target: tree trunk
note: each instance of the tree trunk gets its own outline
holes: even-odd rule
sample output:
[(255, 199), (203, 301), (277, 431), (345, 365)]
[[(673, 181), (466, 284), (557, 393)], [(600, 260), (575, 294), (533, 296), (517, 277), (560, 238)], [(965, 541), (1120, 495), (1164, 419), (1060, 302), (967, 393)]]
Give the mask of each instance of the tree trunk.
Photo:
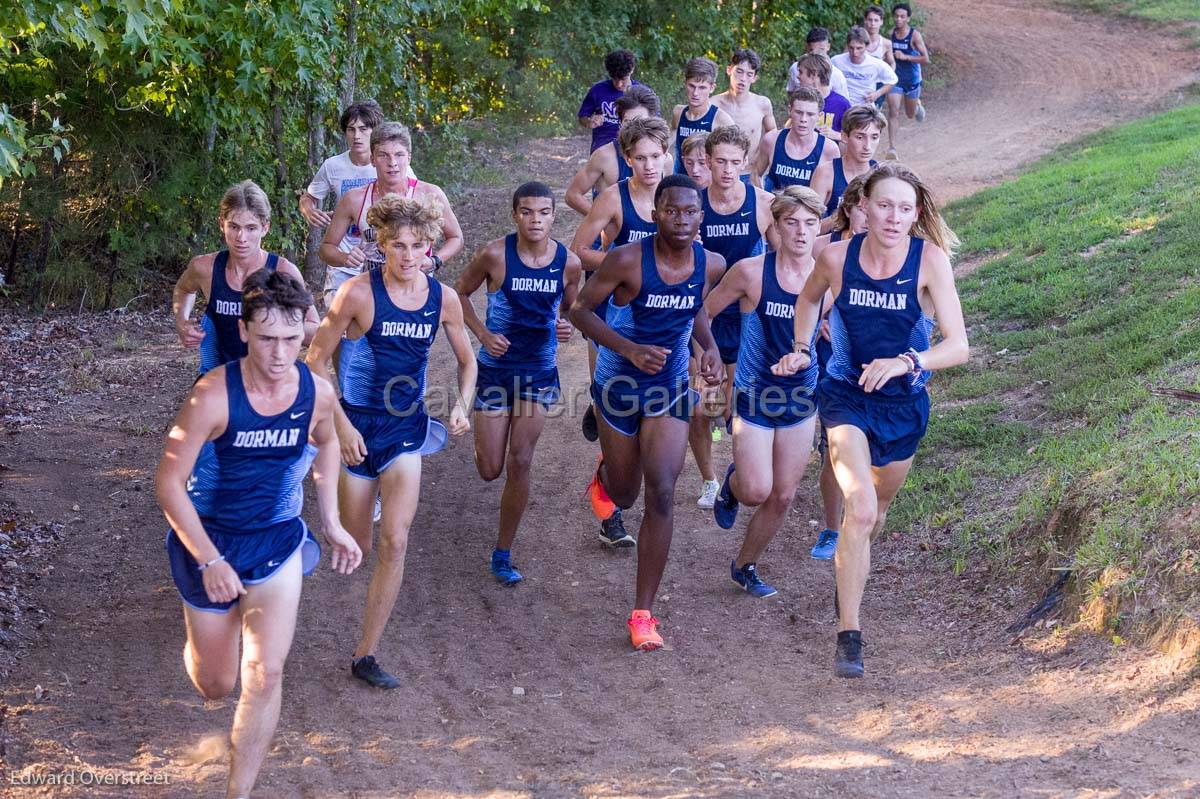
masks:
[(118, 252), (114, 249), (110, 251), (109, 266), (103, 303), (103, 310), (107, 311), (111, 309), (112, 298), (115, 279), (118, 267)]
[[(317, 98), (311, 90), (308, 98), (306, 118), (308, 130), (307, 141), (307, 164), (309, 177), (315, 175), (321, 163), (325, 146), (325, 127)], [(323, 229), (309, 227), (306, 241), (305, 262), (302, 270), (308, 286), (318, 288), (323, 284), (325, 267), (319, 256), (319, 247), (323, 234)]]
[(283, 255), (293, 262), (298, 259), (291, 244), (290, 230), (291, 224), (291, 207), (295, 197), (289, 186), (289, 176), (286, 158), (286, 149), (283, 132), (282, 109), (279, 101), (277, 88), (273, 88), (271, 126), (271, 131), (275, 154), (276, 164), (277, 203), (280, 234), (283, 241)]
[(59, 187), (59, 180), (62, 170), (62, 163), (53, 161), (51, 171), (51, 178), (48, 185), (48, 194), (55, 198), (53, 205), (53, 210), (47, 213), (42, 226), (41, 234), (34, 262), (34, 279), (30, 295), (31, 302), (35, 305), (41, 305), (43, 285), (56, 217), (61, 205), (61, 199), (58, 195)]
[(22, 213), (21, 200), (22, 187), (18, 191), (18, 197), (15, 210), (12, 229), (12, 239), (4, 272), (6, 282), (11, 286), (16, 286), (17, 280), (17, 256), (21, 231), (21, 217)]
[(346, 7), (346, 55), (343, 67), (343, 73), (339, 95), (340, 107), (343, 109), (354, 102), (357, 89), (357, 65), (358, 55), (357, 38), (358, 6), (357, 0), (348, 0)]

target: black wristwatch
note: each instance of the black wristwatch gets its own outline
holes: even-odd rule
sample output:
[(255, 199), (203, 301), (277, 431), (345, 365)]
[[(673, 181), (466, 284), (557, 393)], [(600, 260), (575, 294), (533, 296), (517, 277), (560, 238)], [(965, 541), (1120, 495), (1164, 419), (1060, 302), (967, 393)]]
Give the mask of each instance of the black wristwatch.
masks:
[(443, 266), (443, 261), (438, 255), (434, 254), (430, 256), (433, 266), (435, 272), (439, 271)]

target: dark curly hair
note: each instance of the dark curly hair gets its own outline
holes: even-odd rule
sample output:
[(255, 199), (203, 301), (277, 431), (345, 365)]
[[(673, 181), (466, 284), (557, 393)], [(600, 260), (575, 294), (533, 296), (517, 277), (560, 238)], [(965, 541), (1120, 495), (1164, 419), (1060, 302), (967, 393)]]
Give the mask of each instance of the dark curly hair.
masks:
[(604, 60), (605, 69), (611, 78), (615, 80), (626, 78), (632, 74), (636, 66), (636, 56), (630, 50), (621, 48), (608, 53)]
[(262, 320), (271, 309), (277, 309), (293, 320), (303, 319), (307, 310), (313, 303), (313, 297), (304, 284), (293, 276), (277, 270), (272, 271), (260, 269), (247, 276), (243, 283), (242, 302), (242, 321), (247, 324), (256, 319)]

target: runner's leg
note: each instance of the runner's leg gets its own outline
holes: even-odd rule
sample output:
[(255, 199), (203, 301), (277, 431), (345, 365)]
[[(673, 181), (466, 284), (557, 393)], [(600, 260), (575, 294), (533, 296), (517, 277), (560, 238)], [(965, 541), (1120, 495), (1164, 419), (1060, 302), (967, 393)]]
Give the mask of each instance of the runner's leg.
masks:
[(340, 473), (338, 486), (339, 514), (344, 528), (354, 537), (360, 548), (365, 560), (373, 548), (373, 511), (379, 489), (379, 481), (367, 479), (351, 474), (343, 468)]
[[(815, 420), (815, 416), (794, 427), (770, 431), (741, 424), (743, 444), (740, 451), (738, 445), (739, 420), (735, 420), (735, 461), (739, 464), (734, 476), (736, 482), (735, 495), (741, 499), (742, 485), (747, 486), (745, 503), (759, 505), (750, 520), (745, 538), (735, 562), (739, 568), (749, 563), (756, 563), (782, 525), (809, 460)], [(767, 467), (767, 490), (763, 492), (762, 467), (758, 462), (747, 472), (743, 472), (741, 459), (746, 457), (746, 450), (754, 448), (756, 439), (760, 449), (748, 462), (771, 460)], [(767, 435), (744, 435), (747, 430)], [(773, 434), (773, 442), (767, 439)]]
[(419, 502), (421, 471), (421, 455), (409, 453), (400, 456), (381, 474), (378, 481), (383, 498), (383, 512), (375, 567), (369, 584), (361, 638), (354, 652), (355, 659), (374, 654), (390, 616), (402, 583), (409, 530)]
[(528, 502), (530, 490), (530, 473), (536, 446), (545, 425), (546, 413), (541, 403), (518, 400), (512, 412), (507, 456), (505, 461), (506, 473), (505, 485), (501, 498), (498, 538), (496, 544), (497, 549), (510, 550)]
[(635, 609), (651, 610), (667, 561), (673, 533), (673, 511), (675, 486), (682, 468), (687, 449), (688, 425), (686, 421), (668, 415), (643, 419), (638, 442), (645, 479), (646, 490), (644, 513), (639, 535), (635, 603)]
[(229, 694), (235, 686), (238, 673), (238, 653), (242, 622), (238, 607), (234, 606), (229, 612), (223, 614), (201, 611), (184, 604), (184, 609), (187, 637), (183, 652), (186, 670), (196, 689), (207, 699), (220, 699)]
[(227, 799), (249, 796), (276, 729), (280, 711), (283, 667), (292, 643), (302, 584), (302, 557), (298, 551), (266, 582), (247, 587), (247, 594), (239, 600), (243, 630), (243, 649), (241, 667), (241, 694), (235, 713), (231, 736), (231, 761)]

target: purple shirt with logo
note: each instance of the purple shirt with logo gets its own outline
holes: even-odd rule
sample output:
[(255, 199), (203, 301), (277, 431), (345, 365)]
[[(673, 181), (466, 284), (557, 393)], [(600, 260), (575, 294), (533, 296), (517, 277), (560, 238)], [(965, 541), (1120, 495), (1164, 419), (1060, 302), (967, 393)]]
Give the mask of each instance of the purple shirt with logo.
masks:
[(825, 98), (823, 110), (821, 115), (820, 126), (828, 125), (833, 131), (841, 132), (841, 124), (843, 115), (851, 107), (849, 101), (839, 93), (831, 91)]
[[(606, 79), (591, 86), (582, 103), (578, 113), (578, 117), (585, 118), (599, 111), (604, 115), (604, 123), (592, 130), (591, 150), (594, 151), (598, 148), (616, 139), (619, 129), (615, 103), (624, 94), (613, 85), (612, 80)], [(633, 85), (639, 85), (635, 79)]]

